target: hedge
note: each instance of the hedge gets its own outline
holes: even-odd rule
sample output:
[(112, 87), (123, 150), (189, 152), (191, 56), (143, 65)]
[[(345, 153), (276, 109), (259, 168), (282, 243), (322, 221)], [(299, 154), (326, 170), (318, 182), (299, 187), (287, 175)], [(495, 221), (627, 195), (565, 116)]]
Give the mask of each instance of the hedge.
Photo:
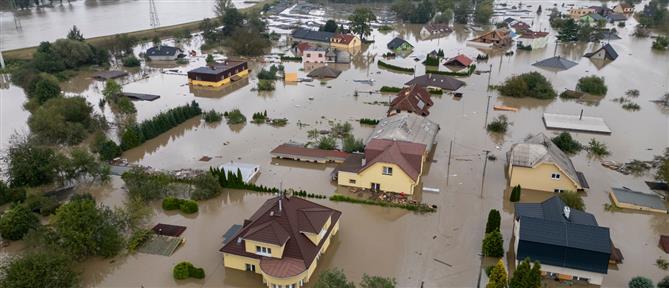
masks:
[(464, 72), (443, 71), (433, 70), (426, 70), (426, 74), (436, 74), (440, 75), (453, 76), (466, 77), (471, 76), (476, 69), (476, 65), (474, 64), (473, 64), (469, 66), (469, 68)]
[(329, 200), (337, 202), (346, 202), (360, 204), (373, 205), (385, 207), (398, 208), (406, 209), (406, 210), (419, 212), (423, 213), (428, 212), (435, 212), (436, 208), (429, 206), (425, 204), (413, 204), (405, 203), (405, 204), (373, 200), (360, 199), (342, 195), (334, 195), (329, 198)]
[(186, 214), (190, 214), (198, 212), (198, 205), (196, 201), (186, 199), (182, 199), (171, 197), (167, 197), (163, 199), (162, 206), (163, 209), (168, 211), (172, 210), (176, 210), (178, 209), (182, 212)]
[(302, 57), (298, 56), (293, 57), (289, 56), (281, 56), (281, 61), (302, 61)]
[(369, 125), (377, 125), (380, 121), (376, 119), (363, 118), (359, 119), (359, 121), (360, 124)]
[(173, 269), (173, 277), (178, 280), (183, 280), (189, 278), (204, 279), (205, 275), (204, 269), (195, 267), (194, 265), (189, 262), (179, 262)]
[(396, 93), (400, 92), (402, 88), (398, 87), (384, 86), (382, 86), (380, 90), (381, 93)]
[(380, 60), (377, 61), (378, 66), (386, 68), (392, 70), (396, 70), (396, 71), (412, 73), (416, 71), (415, 70), (414, 68), (408, 68), (397, 66), (390, 64), (384, 62)]

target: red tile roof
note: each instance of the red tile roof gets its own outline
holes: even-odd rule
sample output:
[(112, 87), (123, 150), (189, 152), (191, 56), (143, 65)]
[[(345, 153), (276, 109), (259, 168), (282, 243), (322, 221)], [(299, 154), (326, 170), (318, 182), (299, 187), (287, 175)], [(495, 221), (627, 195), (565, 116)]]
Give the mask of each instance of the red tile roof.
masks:
[(430, 93), (423, 87), (415, 85), (403, 88), (391, 102), (388, 112), (389, 116), (394, 111), (406, 111), (425, 116), (429, 115), (429, 108), (433, 105), (433, 101), (430, 98)]
[(300, 145), (297, 145), (285, 143), (280, 145), (271, 151), (272, 155), (280, 154), (287, 155), (307, 157), (325, 159), (341, 159), (342, 161), (347, 158), (351, 154), (336, 150), (326, 150), (311, 148), (307, 148)]
[(355, 40), (355, 35), (347, 34), (336, 34), (331, 38), (331, 42), (344, 44), (348, 45), (354, 38)]
[(466, 56), (462, 54), (460, 54), (455, 57), (448, 59), (445, 63), (445, 65), (449, 65), (458, 64), (466, 67), (472, 64), (473, 62), (473, 60)]
[(426, 145), (422, 144), (403, 141), (397, 141), (382, 139), (373, 139), (365, 146), (365, 154), (366, 164), (359, 171), (363, 171), (376, 163), (390, 163), (395, 164), (401, 168), (409, 177), (416, 181), (421, 173), (422, 157), (426, 149)]
[[(341, 216), (341, 212), (309, 201), (298, 197), (277, 196), (266, 201), (249, 219), (244, 221), (244, 225), (220, 250), (221, 252), (253, 258), (260, 259), (260, 267), (265, 273), (274, 277), (284, 278), (297, 275), (305, 271), (317, 256), (326, 240), (330, 237), (334, 225)], [(282, 258), (273, 258), (246, 252), (244, 239), (250, 239), (247, 235), (255, 235), (261, 231), (267, 231), (270, 226), (279, 237), (287, 238), (284, 248)], [(302, 230), (321, 230), (323, 225), (327, 221), (327, 217), (331, 217), (331, 224), (327, 229), (326, 233), (319, 243), (315, 244), (301, 232), (310, 232)], [(280, 227), (287, 235), (281, 236), (283, 232), (276, 233), (276, 227)], [(322, 227), (305, 227), (310, 225), (319, 225)]]
[(530, 30), (531, 26), (526, 23), (521, 21), (519, 21), (515, 23), (511, 26), (513, 28), (518, 32), (526, 31)]

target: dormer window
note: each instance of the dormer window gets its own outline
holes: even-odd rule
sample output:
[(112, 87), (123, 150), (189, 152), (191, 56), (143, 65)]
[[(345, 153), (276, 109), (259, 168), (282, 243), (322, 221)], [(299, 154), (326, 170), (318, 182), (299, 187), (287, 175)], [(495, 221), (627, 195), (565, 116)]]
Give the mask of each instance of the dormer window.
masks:
[(256, 254), (264, 256), (271, 256), (271, 248), (266, 247), (256, 246)]

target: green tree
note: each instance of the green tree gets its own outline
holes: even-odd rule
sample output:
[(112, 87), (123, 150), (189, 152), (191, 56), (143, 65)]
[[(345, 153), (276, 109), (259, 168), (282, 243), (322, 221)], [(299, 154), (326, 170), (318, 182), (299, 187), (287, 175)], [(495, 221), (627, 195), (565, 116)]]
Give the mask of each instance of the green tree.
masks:
[[(62, 58), (52, 49), (52, 43), (45, 41), (41, 42), (36, 51), (33, 55), (32, 63), (35, 69), (43, 72), (52, 73), (62, 71), (66, 69), (65, 64)], [(21, 69), (24, 71), (30, 71), (30, 69)], [(13, 75), (12, 79), (17, 78), (16, 75)]]
[(493, 13), (493, 1), (491, 0), (486, 0), (479, 2), (477, 6), (474, 13), (474, 21), (479, 24), (488, 24)]
[(105, 98), (106, 99), (111, 102), (115, 102), (117, 97), (122, 93), (122, 86), (118, 84), (115, 80), (111, 79), (108, 79), (105, 83), (102, 93)]
[(131, 199), (138, 199), (142, 201), (148, 201), (161, 198), (166, 195), (169, 190), (170, 192), (170, 185), (173, 179), (167, 175), (160, 173), (152, 173), (140, 167), (134, 167), (122, 174), (122, 177), (128, 190), (128, 193)]
[(453, 20), (454, 14), (453, 10), (449, 9), (446, 10), (435, 16), (434, 21), (436, 23), (451, 24), (449, 23)]
[(232, 35), (235, 31), (243, 26), (245, 19), (244, 14), (240, 13), (238, 9), (234, 8), (226, 8), (224, 12), (225, 14), (221, 21), (223, 28), (222, 30), (223, 36), (228, 36)]
[(532, 263), (530, 259), (526, 258), (520, 262), (513, 274), (513, 275), (509, 282), (509, 288), (541, 288), (541, 276), (540, 265), (537, 261)]
[(569, 42), (578, 40), (579, 30), (579, 25), (572, 19), (568, 19), (562, 23), (559, 29), (557, 39), (560, 41), (565, 42)]
[(504, 96), (515, 97), (530, 97), (540, 99), (554, 99), (557, 95), (550, 81), (541, 74), (535, 71), (512, 76), (512, 77), (506, 79), (502, 85), (496, 87), (499, 92)]
[(221, 194), (221, 188), (217, 178), (209, 173), (204, 174), (194, 177), (192, 182), (195, 190), (191, 194), (191, 199), (196, 200), (203, 200), (210, 199), (217, 196)]
[(42, 185), (49, 184), (56, 180), (60, 169), (60, 159), (52, 148), (33, 145), (27, 137), (21, 137), (16, 135), (11, 138), (8, 154), (7, 177), (11, 187), (20, 187), (25, 186), (32, 187)]
[(233, 4), (232, 0), (215, 0), (214, 7), (214, 12), (216, 16), (220, 19), (223, 19), (226, 15), (226, 9), (234, 8), (234, 4)]
[(364, 152), (364, 144), (362, 139), (357, 139), (351, 135), (348, 135), (344, 137), (343, 142), (343, 151), (350, 153), (355, 152)]
[(376, 17), (372, 11), (368, 8), (356, 8), (352, 15), (349, 16), (348, 20), (351, 22), (349, 26), (352, 32), (360, 36), (360, 38), (364, 40), (365, 36), (370, 36), (372, 28), (371, 30), (370, 22), (376, 20)]
[(62, 59), (66, 67), (70, 69), (79, 67), (85, 64), (90, 64), (95, 56), (94, 52), (90, 45), (85, 42), (67, 39), (58, 39), (53, 43), (52, 48), (55, 53)]
[(205, 60), (208, 65), (214, 64), (215, 62), (215, 61), (212, 54), (208, 54)]
[(455, 23), (460, 24), (467, 24), (469, 19), (469, 11), (471, 8), (472, 2), (470, 1), (465, 0), (461, 0), (456, 3), (454, 10), (454, 17)]
[(28, 95), (28, 96), (37, 100), (40, 105), (46, 102), (47, 100), (59, 97), (61, 96), (61, 90), (58, 81), (52, 77), (40, 77), (38, 81), (35, 84), (34, 91)]
[(11, 240), (20, 240), (29, 231), (38, 227), (39, 225), (39, 219), (28, 209), (22, 205), (15, 205), (4, 212), (0, 218), (0, 234), (3, 238)]
[(255, 57), (263, 54), (271, 47), (271, 42), (268, 37), (262, 34), (262, 32), (254, 29), (244, 27), (239, 29), (238, 29), (225, 41), (225, 45), (231, 49), (236, 55)]
[(329, 150), (335, 150), (336, 148), (336, 141), (334, 138), (326, 136), (321, 136), (321, 138), (319, 138), (317, 145), (318, 149)]
[(510, 197), (510, 202), (518, 202), (520, 199), (522, 189), (520, 185), (516, 185), (512, 190)]
[(600, 142), (593, 138), (588, 142), (588, 145), (586, 149), (587, 149), (590, 154), (595, 156), (597, 157), (601, 157), (606, 156), (610, 154), (607, 147), (604, 143)]
[(585, 210), (585, 205), (581, 196), (578, 192), (572, 191), (566, 191), (559, 194), (560, 199), (569, 207), (573, 209), (575, 209), (583, 211)]
[(415, 13), (415, 8), (411, 1), (407, 0), (396, 0), (393, 4), (391, 8), (396, 14), (398, 18), (404, 21), (409, 21), (411, 18)]
[(83, 35), (76, 25), (74, 25), (68, 33), (67, 35), (67, 39), (79, 41), (84, 41), (85, 39)]
[(628, 286), (630, 288), (655, 288), (652, 282), (653, 281), (648, 278), (640, 276), (636, 276), (629, 281)]
[(42, 143), (51, 144), (67, 144), (72, 145), (80, 143), (95, 127), (95, 123), (92, 117), (92, 108), (83, 97), (57, 97), (49, 100), (36, 110), (28, 119), (28, 125), (38, 141)]
[(161, 45), (162, 43), (160, 37), (158, 35), (154, 35), (154, 37), (152, 39), (152, 43), (154, 47), (157, 47)]
[(655, 157), (659, 163), (655, 177), (658, 180), (664, 181), (668, 183), (669, 183), (669, 148), (666, 148), (664, 154), (660, 156)]
[(593, 75), (589, 76), (581, 77), (578, 81), (576, 88), (580, 91), (594, 95), (600, 96), (604, 96), (607, 92), (607, 87), (605, 83), (604, 78)]
[(313, 288), (355, 288), (355, 284), (348, 281), (346, 276), (341, 269), (334, 269), (332, 270), (327, 270), (320, 273), (318, 279), (314, 284)]
[(329, 19), (331, 20), (327, 20), (325, 24), (318, 29), (321, 31), (329, 32), (333, 33), (337, 32), (337, 27), (338, 29), (337, 22), (336, 24), (335, 20)]
[(361, 288), (395, 288), (397, 284), (395, 279), (393, 278), (389, 278), (377, 276), (370, 276), (365, 273), (360, 284)]
[(421, 24), (426, 23), (431, 20), (434, 15), (434, 8), (432, 4), (433, 3), (428, 0), (424, 0), (419, 3), (410, 19), (412, 23), (419, 23)]
[(499, 211), (495, 209), (491, 209), (489, 212), (486, 225), (485, 234), (490, 233), (494, 231), (499, 231), (500, 227), (501, 217)]
[(5, 277), (0, 277), (0, 287), (23, 287), (40, 288), (61, 287), (65, 288), (78, 286), (78, 276), (72, 267), (73, 262), (66, 256), (50, 252), (30, 252), (30, 253), (3, 264), (0, 270)]
[(559, 148), (566, 153), (571, 154), (578, 153), (582, 149), (582, 145), (578, 141), (574, 140), (569, 132), (561, 132), (557, 137), (552, 138), (552, 142)]
[(64, 167), (65, 179), (72, 180), (81, 179), (82, 177), (89, 178), (103, 182), (109, 179), (110, 167), (106, 164), (98, 162), (93, 155), (83, 148), (76, 147), (71, 150), (69, 159), (64, 163), (62, 163)]
[(114, 46), (113, 50), (118, 54), (123, 54), (121, 53), (129, 54), (133, 53), (133, 47), (138, 43), (138, 39), (136, 37), (123, 33), (125, 34), (119, 34), (115, 35), (113, 45)]
[(503, 242), (503, 238), (499, 230), (494, 231), (486, 234), (483, 240), (482, 247), (483, 255), (490, 257), (502, 257), (504, 253)]
[(657, 283), (657, 288), (669, 288), (669, 276), (665, 276), (661, 281)]
[(492, 269), (489, 276), (489, 281), (485, 288), (506, 288), (507, 286), (508, 277), (506, 268), (501, 258)]
[(117, 226), (116, 217), (110, 209), (104, 206), (98, 207), (92, 197), (85, 196), (74, 199), (58, 208), (55, 214), (51, 220), (51, 224), (54, 230), (56, 240), (50, 244), (57, 246), (75, 258), (81, 259), (87, 256), (94, 256), (111, 257), (116, 255), (120, 251), (123, 246), (123, 239)]

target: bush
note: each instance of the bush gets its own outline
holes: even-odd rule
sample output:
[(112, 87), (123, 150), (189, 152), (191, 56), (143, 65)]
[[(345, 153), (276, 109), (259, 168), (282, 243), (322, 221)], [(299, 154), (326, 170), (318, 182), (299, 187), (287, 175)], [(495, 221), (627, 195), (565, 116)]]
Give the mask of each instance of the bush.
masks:
[(54, 199), (53, 198), (41, 195), (30, 195), (25, 200), (24, 204), (31, 212), (38, 213), (43, 216), (48, 216), (55, 213), (56, 209), (60, 206), (59, 202)]
[(421, 63), (427, 66), (438, 66), (439, 64), (439, 60), (438, 58), (434, 58), (430, 56), (429, 56)]
[(629, 111), (637, 111), (641, 109), (640, 105), (636, 103), (633, 102), (629, 102), (622, 105), (622, 108)]
[(571, 154), (578, 153), (582, 149), (582, 145), (577, 141), (573, 139), (570, 133), (566, 132), (561, 132), (557, 137), (552, 138), (552, 142), (559, 148), (566, 153)]
[(22, 205), (15, 205), (4, 212), (0, 218), (0, 234), (3, 238), (11, 240), (20, 240), (29, 231), (38, 227), (39, 225), (39, 219), (28, 209)]
[(593, 76), (588, 76), (580, 78), (577, 85), (577, 90), (594, 95), (601, 96), (606, 94), (608, 89), (606, 85), (603, 77), (599, 77), (592, 75)]
[(521, 192), (522, 190), (520, 185), (516, 185), (512, 190), (510, 197), (510, 202), (517, 202), (520, 200)]
[(504, 84), (496, 87), (501, 95), (511, 97), (530, 97), (540, 99), (554, 99), (557, 95), (552, 85), (543, 75), (538, 72), (530, 72), (510, 77), (506, 80)]
[(566, 191), (559, 194), (560, 199), (565, 203), (565, 205), (573, 209), (575, 209), (583, 211), (585, 210), (585, 205), (581, 196), (578, 192), (572, 191)]
[(565, 99), (578, 99), (582, 97), (583, 95), (583, 94), (577, 91), (570, 90), (566, 90), (559, 94), (559, 96), (560, 98)]
[(138, 67), (141, 65), (140, 60), (133, 55), (131, 55), (124, 57), (122, 60), (123, 66), (128, 67)]
[(335, 138), (330, 137), (326, 136), (323, 136), (318, 140), (317, 145), (318, 149), (329, 150), (335, 150), (336, 148), (336, 142)]
[(265, 111), (263, 112), (257, 112), (252, 115), (252, 122), (257, 124), (261, 124), (266, 122), (265, 121), (267, 120), (267, 112)]
[(482, 251), (484, 256), (493, 257), (502, 257), (504, 253), (503, 242), (503, 238), (499, 230), (496, 230), (486, 234), (483, 240), (482, 247)]
[(64, 255), (51, 252), (40, 252), (32, 251), (25, 255), (21, 256), (3, 264), (0, 270), (3, 276), (0, 280), (0, 287), (29, 287), (33, 288), (46, 287), (77, 287), (79, 286), (77, 273), (73, 269), (73, 263), (71, 259)]
[(20, 187), (14, 188), (10, 188), (6, 185), (4, 181), (0, 180), (0, 205), (13, 202), (20, 202), (26, 200), (26, 193), (25, 189)]
[(654, 40), (654, 41), (652, 44), (652, 49), (661, 50), (667, 50), (669, 47), (669, 37), (659, 36)]
[(118, 97), (115, 103), (120, 112), (126, 114), (133, 114), (137, 112), (136, 108), (134, 104), (128, 97), (122, 96), (123, 97)]
[(117, 157), (121, 156), (122, 152), (122, 151), (121, 147), (111, 140), (108, 140), (103, 143), (98, 151), (100, 155), (100, 159), (105, 161), (109, 161), (112, 160)]
[(399, 87), (383, 86), (382, 86), (380, 90), (381, 93), (397, 93), (401, 91), (403, 89)]
[(246, 118), (241, 112), (239, 109), (236, 108), (232, 110), (224, 113), (224, 117), (227, 119), (227, 123), (230, 124), (239, 124), (244, 123), (246, 122)]
[(507, 130), (510, 123), (505, 115), (500, 115), (495, 119), (488, 124), (487, 127), (487, 131), (493, 132), (496, 133), (505, 133)]
[(34, 99), (41, 105), (50, 99), (60, 97), (61, 95), (61, 90), (58, 81), (52, 77), (44, 76), (40, 76), (38, 81), (34, 84), (34, 88), (32, 92), (28, 94), (29, 98)]
[(47, 101), (32, 114), (28, 120), (28, 125), (38, 141), (47, 144), (65, 144), (72, 145), (79, 144), (95, 127), (95, 122), (92, 116), (92, 108), (83, 97), (57, 97)]
[[(217, 178), (210, 173), (199, 175), (192, 179), (192, 185), (194, 186), (194, 190), (191, 194), (191, 199), (196, 200), (204, 200), (213, 198), (221, 194), (221, 186)], [(241, 172), (239, 172), (240, 176), (241, 179)]]
[(136, 231), (135, 231), (130, 237), (128, 241), (128, 248), (127, 248), (130, 253), (134, 253), (138, 248), (148, 240), (150, 239), (153, 234), (153, 231), (148, 229), (140, 229)]
[(651, 280), (645, 277), (638, 276), (633, 278), (629, 281), (628, 286), (630, 288), (654, 288), (654, 286)]
[(377, 125), (380, 121), (376, 119), (362, 118), (359, 121), (360, 124), (367, 125), (373, 125), (373, 126)]
[(162, 203), (162, 207), (163, 209), (168, 211), (172, 210), (176, 210), (180, 208), (180, 203), (181, 205), (182, 200), (174, 197), (167, 197), (163, 199)]
[(499, 231), (500, 227), (501, 217), (499, 211), (495, 209), (491, 209), (489, 212), (486, 225), (485, 234), (490, 233), (494, 231)]
[(186, 214), (192, 214), (198, 212), (198, 203), (192, 200), (182, 200), (179, 207), (180, 211)]
[(364, 152), (364, 148), (365, 146), (362, 139), (356, 139), (351, 135), (347, 135), (343, 140), (343, 151), (350, 153), (355, 152)]
[(607, 151), (607, 146), (603, 143), (598, 141), (593, 138), (592, 138), (588, 144), (587, 148), (588, 152), (595, 156), (599, 157), (606, 156), (610, 154), (608, 150)]
[(258, 91), (271, 91), (275, 90), (275, 87), (273, 82), (274, 81), (261, 79), (258, 83), (257, 86)]
[(657, 283), (657, 288), (669, 288), (669, 276), (665, 276), (661, 281)]
[(211, 110), (203, 114), (203, 119), (204, 119), (206, 123), (211, 123), (220, 122), (223, 118), (223, 114), (214, 110)]
[(205, 275), (204, 269), (196, 267), (189, 262), (179, 262), (173, 269), (173, 277), (178, 280), (182, 280), (186, 279), (190, 277), (198, 279), (204, 279)]
[(258, 79), (265, 80), (273, 80), (271, 81), (277, 80), (277, 78), (276, 74), (279, 69), (274, 65), (273, 65), (268, 69), (270, 70), (266, 70), (263, 68), (258, 72), (257, 77)]

